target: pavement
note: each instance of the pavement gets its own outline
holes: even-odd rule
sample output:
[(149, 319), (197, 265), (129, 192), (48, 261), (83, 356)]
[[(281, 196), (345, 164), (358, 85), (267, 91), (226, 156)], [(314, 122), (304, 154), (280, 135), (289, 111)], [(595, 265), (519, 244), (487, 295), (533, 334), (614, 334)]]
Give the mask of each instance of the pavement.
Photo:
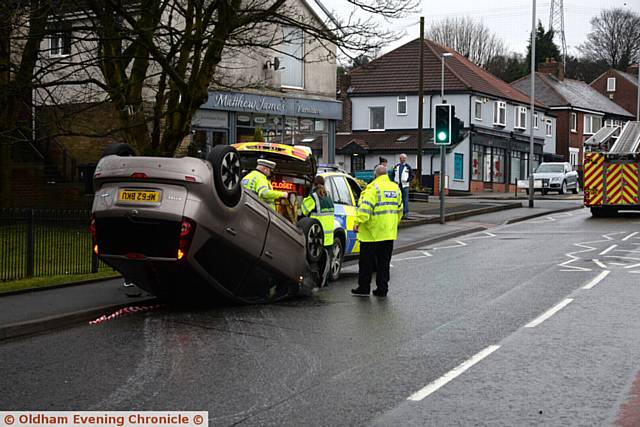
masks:
[[(0, 296), (0, 340), (40, 333), (107, 316), (117, 316), (124, 312), (158, 304), (158, 300), (151, 295), (144, 292), (136, 294), (126, 290), (122, 285), (122, 278), (68, 286), (40, 289), (29, 292), (10, 293)], [(402, 221), (394, 251), (398, 253), (483, 230), (499, 224), (511, 223), (559, 212), (582, 208), (582, 195), (557, 197), (550, 196), (538, 197), (534, 208), (527, 208), (527, 196), (508, 193), (491, 193), (469, 196), (448, 196), (445, 202), (446, 224), (439, 224), (439, 199), (432, 196), (428, 202), (410, 202), (410, 215)]]

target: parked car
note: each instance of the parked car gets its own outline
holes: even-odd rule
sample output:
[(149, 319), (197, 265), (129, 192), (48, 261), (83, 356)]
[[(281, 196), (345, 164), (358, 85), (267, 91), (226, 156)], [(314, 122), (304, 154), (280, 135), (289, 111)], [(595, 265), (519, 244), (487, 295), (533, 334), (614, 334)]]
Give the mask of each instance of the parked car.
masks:
[[(568, 162), (546, 162), (540, 164), (534, 171), (533, 176), (534, 180), (542, 182), (539, 189), (537, 185), (534, 191), (540, 190), (544, 195), (549, 191), (558, 191), (559, 194), (565, 194), (569, 189), (576, 195), (579, 191), (579, 183), (578, 174)], [(525, 191), (528, 193), (528, 189)]]
[[(95, 195), (92, 212), (91, 229), (94, 239), (94, 251), (100, 258), (142, 289), (166, 298), (197, 292), (248, 303), (275, 301), (302, 292), (307, 292), (324, 282), (329, 269), (326, 259), (323, 266), (323, 232), (318, 220), (306, 218), (294, 222), (272, 209), (241, 185), (242, 165), (251, 167), (252, 156), (244, 157), (232, 146), (215, 146), (205, 160), (190, 157), (180, 158), (135, 157), (127, 146), (121, 145), (123, 149), (101, 159), (94, 174)], [(279, 168), (291, 165), (297, 170), (301, 193), (307, 191), (316, 172), (316, 164), (309, 150), (295, 148), (295, 159), (285, 153), (278, 158)]]

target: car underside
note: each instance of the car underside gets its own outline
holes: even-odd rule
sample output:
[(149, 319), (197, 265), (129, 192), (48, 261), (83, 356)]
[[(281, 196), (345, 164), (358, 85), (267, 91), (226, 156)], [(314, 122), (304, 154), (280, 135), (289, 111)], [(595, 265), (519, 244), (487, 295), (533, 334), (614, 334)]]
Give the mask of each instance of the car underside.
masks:
[(91, 226), (94, 237), (94, 251), (105, 261), (142, 289), (169, 300), (197, 295), (206, 295), (214, 301), (227, 299), (248, 303), (270, 302), (301, 293), (307, 293), (324, 282), (327, 270), (321, 260), (321, 248), (314, 239), (316, 223), (307, 221), (302, 229), (258, 199), (254, 194), (242, 189), (240, 159), (235, 149), (228, 146), (215, 147), (207, 159), (142, 157), (114, 155), (104, 157), (99, 163), (94, 176), (95, 193)]

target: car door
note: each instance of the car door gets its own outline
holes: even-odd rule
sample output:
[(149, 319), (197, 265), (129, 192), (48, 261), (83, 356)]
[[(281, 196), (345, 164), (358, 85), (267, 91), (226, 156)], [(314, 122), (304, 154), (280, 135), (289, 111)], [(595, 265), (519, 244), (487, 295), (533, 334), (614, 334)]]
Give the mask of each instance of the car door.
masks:
[(357, 240), (357, 234), (355, 230), (355, 220), (357, 213), (356, 204), (356, 200), (353, 195), (349, 185), (344, 177), (339, 175), (335, 175), (328, 178), (330, 185), (328, 189), (334, 202), (336, 222), (346, 231), (345, 254), (347, 255), (359, 253), (359, 244)]

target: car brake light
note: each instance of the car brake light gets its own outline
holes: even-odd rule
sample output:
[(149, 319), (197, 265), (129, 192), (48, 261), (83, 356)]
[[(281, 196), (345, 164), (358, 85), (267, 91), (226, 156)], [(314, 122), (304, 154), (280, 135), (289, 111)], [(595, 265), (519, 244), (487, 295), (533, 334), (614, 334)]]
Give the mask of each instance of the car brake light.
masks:
[(177, 253), (177, 260), (180, 260), (184, 258), (190, 245), (193, 238), (194, 233), (195, 229), (195, 222), (188, 218), (183, 218), (180, 231), (178, 248)]
[(193, 176), (185, 176), (185, 180), (191, 182), (196, 182), (196, 178)]
[(95, 215), (92, 215), (90, 221), (89, 230), (92, 236), (93, 241), (95, 242), (96, 240), (96, 234)]
[(134, 179), (148, 179), (148, 177), (146, 173), (137, 172), (133, 172), (130, 177)]

